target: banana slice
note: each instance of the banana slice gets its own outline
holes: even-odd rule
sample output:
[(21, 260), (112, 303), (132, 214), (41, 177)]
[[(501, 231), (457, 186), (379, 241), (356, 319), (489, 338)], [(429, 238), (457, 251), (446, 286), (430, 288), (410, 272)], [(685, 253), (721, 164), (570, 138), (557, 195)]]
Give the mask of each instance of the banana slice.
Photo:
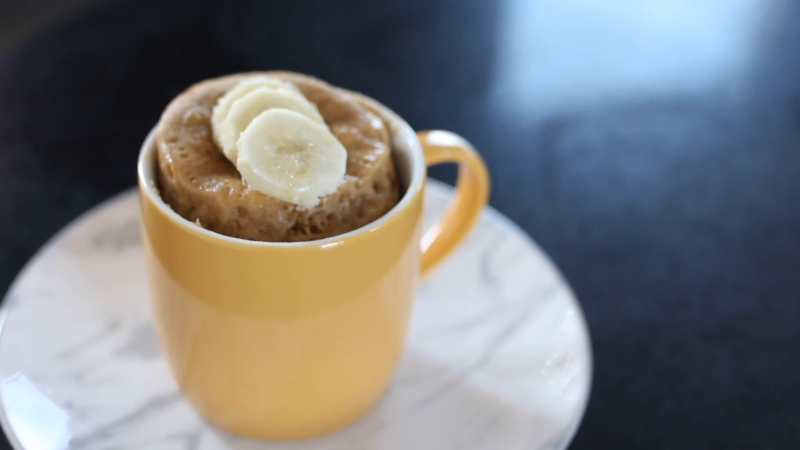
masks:
[(283, 89), (275, 89), (268, 87), (258, 87), (233, 102), (231, 108), (219, 127), (219, 139), (218, 144), (227, 158), (233, 162), (237, 160), (237, 148), (236, 144), (241, 134), (256, 116), (267, 110), (277, 108), (292, 110), (304, 115), (315, 122), (324, 125), (324, 120), (314, 104), (307, 100), (302, 94)]
[(347, 151), (327, 127), (298, 112), (285, 109), (272, 109), (262, 113), (252, 120), (239, 139), (237, 165), (240, 173), (249, 186), (269, 196), (309, 208), (316, 206), (320, 201), (320, 197), (333, 193), (343, 182), (346, 171)]
[[(237, 84), (218, 100), (212, 111), (212, 126), (214, 139), (218, 146), (225, 153), (221, 140), (221, 135), (222, 125), (229, 113), (231, 108), (235, 102), (254, 90), (261, 88), (267, 88), (285, 91), (302, 96), (300, 90), (292, 83), (273, 77), (260, 75), (246, 78)], [(235, 157), (230, 161), (235, 162)]]
[(227, 116), (234, 102), (250, 92), (261, 87), (290, 91), (302, 95), (298, 88), (293, 84), (274, 77), (264, 76), (254, 76), (245, 79), (240, 82), (219, 99), (212, 111), (212, 121), (215, 141), (220, 145), (219, 136), (219, 132), (222, 123)]

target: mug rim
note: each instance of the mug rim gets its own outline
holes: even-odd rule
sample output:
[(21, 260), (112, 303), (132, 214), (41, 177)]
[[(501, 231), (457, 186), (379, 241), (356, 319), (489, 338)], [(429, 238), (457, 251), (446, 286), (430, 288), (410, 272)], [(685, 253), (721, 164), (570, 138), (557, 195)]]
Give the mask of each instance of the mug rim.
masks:
[(408, 186), (399, 202), (388, 212), (376, 220), (349, 232), (317, 240), (297, 242), (277, 242), (255, 241), (229, 236), (200, 227), (186, 219), (173, 210), (162, 198), (157, 189), (155, 174), (155, 135), (158, 128), (158, 124), (150, 130), (140, 150), (137, 163), (137, 177), (140, 189), (161, 212), (172, 221), (190, 231), (199, 233), (210, 239), (217, 239), (232, 244), (254, 247), (275, 247), (284, 248), (317, 247), (325, 248), (334, 246), (349, 238), (377, 230), (407, 207), (421, 190), (424, 183), (426, 167), (423, 153), (420, 142), (411, 126), (391, 109), (364, 95), (342, 89), (349, 94), (358, 97), (379, 111), (391, 123), (387, 123), (391, 136), (393, 150), (401, 148), (410, 158)]

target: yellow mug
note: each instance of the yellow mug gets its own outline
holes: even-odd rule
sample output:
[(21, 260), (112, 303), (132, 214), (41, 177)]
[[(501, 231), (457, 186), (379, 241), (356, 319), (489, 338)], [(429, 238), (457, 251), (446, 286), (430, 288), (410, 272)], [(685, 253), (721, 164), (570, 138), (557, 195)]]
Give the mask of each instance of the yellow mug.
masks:
[[(255, 242), (223, 236), (197, 226), (175, 213), (161, 198), (156, 187), (154, 133), (147, 137), (139, 156), (138, 171), (146, 267), (157, 334), (182, 392), (208, 421), (231, 432), (255, 438), (281, 440), (309, 438), (334, 431), (358, 419), (377, 402), (388, 385), (403, 350), (414, 294), (420, 280), (457, 247), (474, 225), (489, 195), (489, 177), (483, 161), (467, 142), (452, 133), (441, 131), (414, 133), (410, 126), (385, 106), (361, 96), (387, 119), (392, 135), (394, 155), (405, 192), (399, 203), (385, 216), (355, 231), (322, 240), (298, 243)], [(443, 218), (423, 235), (422, 217), (427, 165), (454, 161), (460, 165), (456, 197)]]

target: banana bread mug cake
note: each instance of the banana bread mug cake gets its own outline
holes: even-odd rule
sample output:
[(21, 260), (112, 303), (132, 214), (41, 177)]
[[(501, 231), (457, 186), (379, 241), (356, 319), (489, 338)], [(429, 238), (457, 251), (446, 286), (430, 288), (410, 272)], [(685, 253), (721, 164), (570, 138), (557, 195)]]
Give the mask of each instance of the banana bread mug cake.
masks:
[[(415, 291), (419, 281), (458, 247), (479, 217), (489, 193), (488, 173), (480, 157), (465, 140), (447, 131), (414, 132), (402, 118), (372, 98), (331, 86), (308, 76), (284, 72), (234, 74), (196, 84), (171, 102), (141, 149), (138, 166), (143, 252), (155, 328), (169, 366), (183, 394), (206, 420), (232, 433), (269, 440), (305, 439), (334, 431), (355, 421), (381, 400), (402, 355)], [(459, 163), (459, 177), (450, 209), (423, 234), (423, 209), (427, 165), (446, 162)]]
[(369, 106), (347, 93), (312, 77), (286, 72), (266, 72), (234, 75), (200, 82), (177, 97), (165, 110), (157, 131), (158, 184), (164, 200), (181, 216), (209, 230), (233, 237), (257, 241), (284, 242), (310, 241), (347, 233), (380, 218), (396, 205), (400, 196), (387, 125)]

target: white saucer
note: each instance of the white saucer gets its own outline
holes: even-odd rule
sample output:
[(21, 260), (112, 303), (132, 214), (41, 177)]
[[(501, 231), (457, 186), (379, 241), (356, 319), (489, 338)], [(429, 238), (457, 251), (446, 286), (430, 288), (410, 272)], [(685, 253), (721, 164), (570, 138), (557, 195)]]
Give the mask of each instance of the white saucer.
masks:
[[(514, 223), (489, 208), (467, 242), (419, 291), (406, 353), (391, 387), (379, 406), (354, 426), (320, 439), (290, 443), (254, 441), (230, 435), (206, 424), (179, 393), (157, 343), (150, 320), (139, 231), (139, 205), (133, 189), (106, 202), (65, 228), (32, 259), (16, 280), (2, 306), (4, 321), (0, 337), (1, 423), (15, 449), (36, 450), (77, 449), (246, 449), (347, 450), (356, 449), (443, 450), (563, 449), (568, 445), (581, 419), (590, 391), (592, 363), (588, 332), (580, 308), (568, 286), (542, 251)], [(426, 217), (429, 221), (441, 214), (453, 190), (438, 182), (428, 183)]]

